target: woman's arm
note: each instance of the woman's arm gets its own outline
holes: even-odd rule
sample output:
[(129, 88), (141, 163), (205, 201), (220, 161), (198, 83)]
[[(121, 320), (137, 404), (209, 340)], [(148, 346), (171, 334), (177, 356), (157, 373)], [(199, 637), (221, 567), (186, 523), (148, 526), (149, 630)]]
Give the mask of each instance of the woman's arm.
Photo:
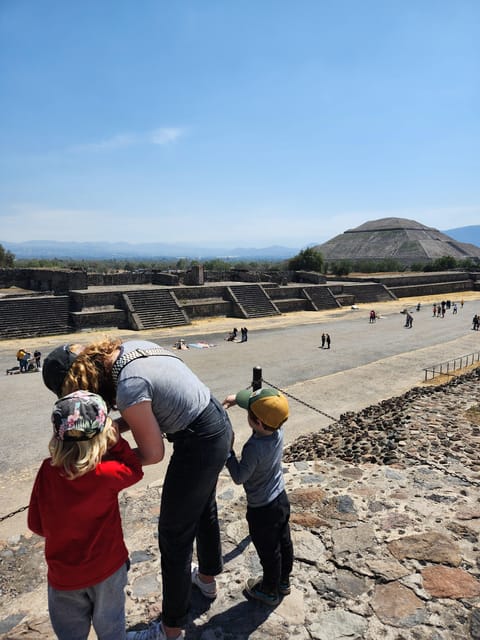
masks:
[(138, 447), (135, 451), (139, 457), (143, 466), (147, 465), (154, 464), (163, 460), (165, 451), (163, 437), (162, 433), (151, 407), (151, 401), (144, 401), (123, 410), (121, 414), (130, 427), (133, 436)]

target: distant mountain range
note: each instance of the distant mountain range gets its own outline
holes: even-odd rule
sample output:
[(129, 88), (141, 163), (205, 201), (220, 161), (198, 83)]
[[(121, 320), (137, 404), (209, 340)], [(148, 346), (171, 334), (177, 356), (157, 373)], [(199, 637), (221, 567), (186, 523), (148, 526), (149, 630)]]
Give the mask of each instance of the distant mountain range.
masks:
[(447, 235), (460, 242), (469, 243), (480, 247), (480, 225), (473, 225), (457, 228), (455, 228), (443, 231), (443, 233)]
[[(17, 259), (88, 259), (92, 260), (111, 259), (128, 260), (184, 258), (202, 260), (217, 258), (228, 260), (286, 260), (298, 254), (301, 248), (292, 248), (281, 246), (273, 246), (262, 248), (211, 248), (185, 243), (148, 243), (136, 244), (124, 242), (68, 242), (46, 241), (11, 242), (0, 240), (0, 244), (7, 250), (12, 252)], [(441, 231), (455, 240), (480, 246), (480, 224), (445, 230)], [(314, 246), (319, 243), (312, 242), (309, 246)]]
[(91, 260), (110, 259), (164, 259), (183, 258), (202, 260), (217, 258), (228, 260), (279, 260), (288, 259), (299, 253), (300, 249), (277, 246), (262, 248), (209, 248), (196, 245), (179, 243), (178, 244), (152, 243), (135, 244), (124, 242), (70, 242), (42, 241), (12, 242), (0, 240), (0, 244), (7, 250), (13, 253), (17, 259), (87, 259)]

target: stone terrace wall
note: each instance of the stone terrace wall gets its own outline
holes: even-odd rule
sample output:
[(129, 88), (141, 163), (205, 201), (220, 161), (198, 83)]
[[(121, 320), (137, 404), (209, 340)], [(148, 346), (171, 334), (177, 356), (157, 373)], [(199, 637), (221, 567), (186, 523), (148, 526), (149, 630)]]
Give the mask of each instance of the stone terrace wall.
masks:
[(144, 272), (123, 272), (111, 274), (91, 273), (88, 274), (88, 286), (105, 286), (120, 285), (143, 284), (150, 284), (152, 281), (152, 271), (146, 271)]
[(33, 291), (52, 292), (58, 295), (64, 294), (73, 289), (85, 289), (88, 285), (88, 280), (86, 272), (82, 271), (38, 269), (0, 269), (0, 288), (8, 288), (14, 286)]

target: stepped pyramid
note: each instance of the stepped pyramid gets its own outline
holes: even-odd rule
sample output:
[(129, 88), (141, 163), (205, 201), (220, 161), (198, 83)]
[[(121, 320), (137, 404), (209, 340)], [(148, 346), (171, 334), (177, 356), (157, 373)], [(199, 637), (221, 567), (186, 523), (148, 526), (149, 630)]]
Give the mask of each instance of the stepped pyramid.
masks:
[(470, 258), (480, 260), (480, 248), (472, 244), (459, 242), (434, 228), (428, 227), (409, 219), (389, 217), (366, 222), (358, 227), (349, 230), (314, 248), (321, 253), (327, 263), (342, 260), (359, 260), (380, 261), (391, 258), (404, 265), (410, 265), (414, 263), (427, 263), (445, 256), (450, 256), (458, 260)]

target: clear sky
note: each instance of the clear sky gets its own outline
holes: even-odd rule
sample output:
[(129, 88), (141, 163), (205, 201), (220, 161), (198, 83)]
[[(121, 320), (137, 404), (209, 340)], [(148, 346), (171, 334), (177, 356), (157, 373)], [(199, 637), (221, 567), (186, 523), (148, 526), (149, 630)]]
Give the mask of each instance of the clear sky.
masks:
[(49, 240), (201, 243), (205, 246), (264, 247), (276, 244), (300, 248), (327, 240), (366, 221), (391, 216), (412, 219), (440, 230), (480, 223), (480, 1), (469, 0), (0, 0), (0, 241)]

